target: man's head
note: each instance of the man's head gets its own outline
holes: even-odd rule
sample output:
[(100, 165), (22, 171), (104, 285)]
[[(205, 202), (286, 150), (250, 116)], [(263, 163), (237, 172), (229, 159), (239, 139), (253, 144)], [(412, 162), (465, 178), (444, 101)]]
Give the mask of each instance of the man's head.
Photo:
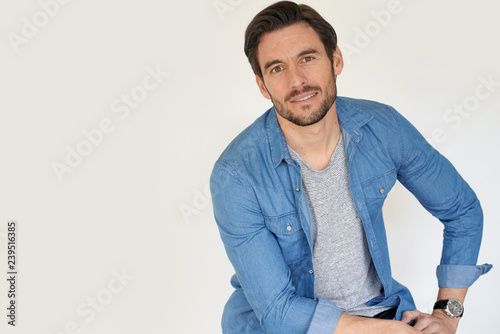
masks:
[(304, 22), (311, 26), (318, 35), (324, 46), (326, 53), (330, 56), (330, 60), (333, 61), (332, 55), (337, 46), (337, 37), (334, 29), (320, 14), (310, 7), (304, 4), (299, 4), (289, 1), (281, 1), (269, 6), (257, 14), (247, 27), (245, 34), (245, 41), (244, 50), (247, 57), (255, 74), (262, 78), (262, 74), (257, 56), (259, 43), (262, 35), (290, 26), (296, 23)]
[(341, 71), (343, 66), (342, 55), (336, 45), (336, 35), (333, 29), (316, 11), (305, 5), (299, 5), (286, 1), (282, 1), (270, 6), (259, 13), (248, 26), (246, 33), (245, 50), (256, 76), (257, 83), (263, 96), (272, 100), (278, 115), (292, 123), (301, 126), (306, 126), (314, 124), (322, 120), (334, 104), (336, 97), (336, 77)]

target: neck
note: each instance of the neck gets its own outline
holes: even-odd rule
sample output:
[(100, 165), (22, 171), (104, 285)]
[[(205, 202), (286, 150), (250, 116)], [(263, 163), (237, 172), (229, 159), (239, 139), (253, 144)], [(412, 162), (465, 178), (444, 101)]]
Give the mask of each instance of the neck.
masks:
[(285, 119), (278, 114), (277, 115), (279, 123), (287, 144), (305, 160), (309, 166), (319, 170), (326, 168), (330, 161), (334, 151), (340, 138), (341, 133), (336, 110), (336, 102), (321, 121), (309, 126), (299, 126)]

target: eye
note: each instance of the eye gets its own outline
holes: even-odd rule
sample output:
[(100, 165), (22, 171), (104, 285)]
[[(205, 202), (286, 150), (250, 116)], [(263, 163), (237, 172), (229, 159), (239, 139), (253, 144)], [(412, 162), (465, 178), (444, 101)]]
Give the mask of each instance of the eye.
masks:
[(302, 60), (302, 62), (309, 62), (313, 60), (314, 58), (311, 56), (306, 56), (308, 57), (304, 57)]
[(273, 68), (272, 68), (271, 72), (274, 73), (278, 73), (282, 71), (283, 69), (283, 67), (281, 66), (277, 66)]

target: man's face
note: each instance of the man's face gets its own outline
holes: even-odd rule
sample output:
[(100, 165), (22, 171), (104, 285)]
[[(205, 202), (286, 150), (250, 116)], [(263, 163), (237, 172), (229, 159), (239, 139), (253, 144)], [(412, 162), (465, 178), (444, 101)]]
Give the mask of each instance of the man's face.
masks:
[(338, 48), (334, 53), (334, 64), (332, 65), (329, 55), (327, 55), (323, 44), (316, 32), (308, 24), (300, 22), (273, 32), (267, 33), (262, 36), (259, 44), (257, 57), (263, 78), (256, 76), (257, 83), (261, 92), (266, 98), (271, 99), (279, 116), (299, 126), (305, 126), (314, 124), (320, 121), (332, 107), (336, 98), (336, 75), (340, 74), (343, 65), (341, 53)]

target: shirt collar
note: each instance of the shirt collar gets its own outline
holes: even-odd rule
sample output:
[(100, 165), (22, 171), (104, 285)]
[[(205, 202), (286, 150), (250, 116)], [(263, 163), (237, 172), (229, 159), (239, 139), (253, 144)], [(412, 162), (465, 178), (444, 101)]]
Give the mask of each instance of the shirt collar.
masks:
[(340, 126), (343, 132), (348, 132), (352, 138), (358, 143), (362, 139), (363, 135), (361, 128), (370, 121), (374, 116), (370, 114), (356, 105), (352, 103), (347, 99), (340, 97), (338, 97), (336, 101), (337, 110), (337, 114), (339, 121)]
[(278, 122), (276, 112), (273, 106), (267, 113), (266, 125), (270, 146), (272, 163), (275, 169), (283, 160), (290, 164), (295, 164), (289, 153), (287, 144), (281, 129)]

